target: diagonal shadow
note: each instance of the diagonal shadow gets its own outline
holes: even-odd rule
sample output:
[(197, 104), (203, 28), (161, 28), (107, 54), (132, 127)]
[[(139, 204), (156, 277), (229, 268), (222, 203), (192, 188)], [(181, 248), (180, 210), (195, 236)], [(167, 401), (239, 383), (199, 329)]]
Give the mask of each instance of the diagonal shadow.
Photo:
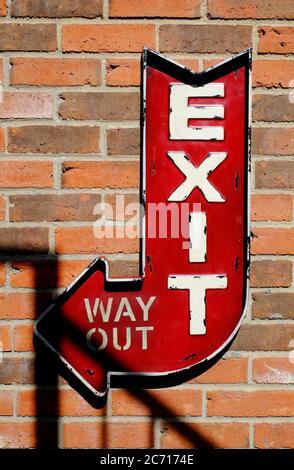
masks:
[[(187, 423), (182, 421), (179, 417), (175, 416), (171, 407), (162, 403), (159, 399), (155, 397), (147, 390), (141, 389), (140, 387), (150, 386), (150, 380), (143, 377), (133, 377), (133, 380), (128, 379), (129, 390), (135, 398), (140, 400), (146, 406), (151, 409), (151, 415), (152, 419), (161, 417), (166, 419), (171, 418), (173, 427), (188, 440), (193, 447), (202, 448), (212, 448), (213, 444), (210, 440), (203, 436)], [(88, 357), (94, 358), (103, 367), (107, 370), (122, 370), (122, 364), (109, 355), (105, 350), (97, 352), (88, 349), (86, 343), (84, 334), (70, 321), (59, 316), (59, 320), (54, 322), (54, 336), (57, 332), (58, 341), (60, 342), (66, 333), (66, 338), (73, 342), (80, 352), (87, 353)], [(101, 398), (96, 396), (62, 364), (60, 364), (60, 372), (73, 388), (77, 390), (93, 407), (98, 408), (105, 406), (107, 398)], [(124, 378), (114, 376), (111, 384), (113, 388), (118, 387), (125, 386)], [(151, 384), (153, 389), (155, 385), (159, 388), (167, 385), (165, 379), (161, 380), (157, 378), (155, 382)], [(50, 328), (50, 315), (48, 315), (41, 327), (46, 329)], [(124, 368), (124, 372), (131, 372)]]

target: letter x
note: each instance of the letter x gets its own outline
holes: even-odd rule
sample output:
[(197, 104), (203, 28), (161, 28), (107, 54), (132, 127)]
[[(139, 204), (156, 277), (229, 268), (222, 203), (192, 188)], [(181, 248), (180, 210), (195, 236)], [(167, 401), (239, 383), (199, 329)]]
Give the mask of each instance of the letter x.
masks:
[(223, 152), (219, 152), (209, 153), (206, 158), (199, 167), (195, 167), (185, 152), (168, 152), (167, 154), (186, 177), (185, 181), (174, 191), (168, 199), (168, 201), (174, 201), (178, 202), (186, 200), (193, 190), (198, 187), (208, 202), (224, 202), (225, 200), (222, 196), (208, 180), (208, 178), (212, 171), (221, 163), (225, 160), (227, 153)]

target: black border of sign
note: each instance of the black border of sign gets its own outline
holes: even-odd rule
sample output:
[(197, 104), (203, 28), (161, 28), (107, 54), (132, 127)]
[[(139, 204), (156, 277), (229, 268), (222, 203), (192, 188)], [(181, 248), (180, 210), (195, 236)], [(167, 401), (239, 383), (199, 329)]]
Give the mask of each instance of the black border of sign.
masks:
[[(132, 386), (150, 388), (169, 386), (179, 384), (201, 374), (219, 360), (235, 339), (246, 311), (249, 285), (250, 243), (249, 213), (250, 203), (249, 197), (251, 162), (251, 75), (252, 49), (249, 49), (202, 72), (197, 73), (173, 61), (146, 47), (142, 55), (141, 106), (141, 149), (140, 172), (140, 200), (143, 211), (140, 222), (141, 235), (140, 240), (140, 278), (110, 278), (108, 261), (101, 257), (94, 260), (80, 275), (45, 311), (36, 322), (34, 331), (37, 338), (41, 339), (49, 349), (57, 355), (62, 362), (87, 389), (99, 398), (104, 397), (110, 388), (110, 378), (112, 386)], [(244, 155), (244, 187), (247, 195), (244, 199), (244, 213), (245, 217), (244, 232), (244, 260), (247, 260), (244, 264), (243, 312), (239, 322), (235, 329), (227, 340), (213, 355), (197, 364), (183, 369), (161, 373), (143, 373), (107, 371), (107, 385), (105, 391), (99, 392), (92, 387), (54, 348), (42, 332), (42, 320), (49, 314), (54, 314), (54, 310), (67, 301), (76, 291), (94, 272), (99, 271), (104, 272), (104, 291), (138, 291), (142, 289), (145, 273), (145, 220), (146, 186), (145, 178), (146, 172), (146, 80), (147, 67), (152, 67), (183, 83), (193, 86), (200, 86), (211, 82), (243, 67), (246, 71), (245, 102)]]

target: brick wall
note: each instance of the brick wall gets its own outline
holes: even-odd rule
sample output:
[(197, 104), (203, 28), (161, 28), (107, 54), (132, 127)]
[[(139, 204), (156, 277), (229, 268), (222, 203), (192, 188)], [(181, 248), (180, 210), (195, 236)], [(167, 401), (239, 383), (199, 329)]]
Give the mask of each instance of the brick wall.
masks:
[[(5, 354), (0, 369), (0, 447), (58, 446), (63, 447), (194, 447), (205, 445), (216, 447), (294, 447), (294, 364), (289, 361), (290, 341), (294, 350), (293, 268), (294, 228), (293, 224), (294, 152), (293, 104), (289, 101), (289, 82), (294, 79), (294, 3), (290, 0), (168, 0), (0, 0), (0, 73), (3, 84), (3, 94), (0, 106), (1, 129), (0, 137), (0, 337)], [(104, 409), (94, 409), (61, 379), (45, 356), (35, 358), (32, 338), (33, 319), (59, 290), (67, 286), (95, 255), (107, 254), (112, 263), (112, 273), (118, 275), (136, 273), (137, 245), (130, 239), (103, 242), (92, 236), (93, 206), (104, 198), (110, 200), (117, 191), (129, 194), (131, 200), (136, 199), (138, 185), (139, 121), (139, 56), (144, 45), (154, 48), (198, 71), (252, 45), (254, 50), (253, 82), (252, 263), (251, 298), (245, 322), (237, 339), (223, 360), (199, 378), (176, 388), (156, 391), (135, 391), (113, 390)]]

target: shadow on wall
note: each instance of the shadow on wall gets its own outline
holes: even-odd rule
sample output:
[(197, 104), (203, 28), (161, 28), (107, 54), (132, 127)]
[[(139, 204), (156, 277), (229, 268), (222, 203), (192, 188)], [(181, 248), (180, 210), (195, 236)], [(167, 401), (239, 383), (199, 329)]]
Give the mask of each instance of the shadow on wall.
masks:
[[(36, 392), (35, 396), (36, 424), (36, 448), (59, 448), (59, 394), (58, 387), (60, 380), (60, 375), (92, 405), (96, 408), (102, 408), (105, 404), (105, 400), (93, 400), (93, 396), (56, 358), (38, 339), (34, 337), (35, 349), (35, 378)], [(0, 248), (0, 256), (3, 261), (8, 262), (13, 266), (19, 263), (24, 264), (34, 271), (35, 305), (36, 318), (43, 312), (57, 294), (58, 278), (58, 258), (53, 255), (45, 258), (37, 254), (20, 251)], [(140, 383), (135, 379), (130, 385), (129, 391), (134, 397), (151, 410), (151, 420), (154, 421), (155, 417), (162, 417), (167, 421), (171, 420), (173, 428), (188, 442), (191, 447), (200, 448), (210, 448), (214, 447), (211, 442), (193, 427), (174, 416), (172, 409), (153, 396), (148, 390), (135, 388), (145, 386), (144, 382)], [(72, 325), (66, 325), (72, 337), (79, 343), (84, 345), (84, 336)], [(107, 417), (105, 417), (102, 425), (103, 434), (102, 439), (102, 447), (107, 448), (108, 443), (107, 432)], [(115, 362), (105, 353), (103, 357), (99, 356), (99, 360), (115, 367)], [(151, 426), (150, 447), (153, 447), (153, 435)], [(113, 381), (112, 386), (119, 387), (121, 383)]]

